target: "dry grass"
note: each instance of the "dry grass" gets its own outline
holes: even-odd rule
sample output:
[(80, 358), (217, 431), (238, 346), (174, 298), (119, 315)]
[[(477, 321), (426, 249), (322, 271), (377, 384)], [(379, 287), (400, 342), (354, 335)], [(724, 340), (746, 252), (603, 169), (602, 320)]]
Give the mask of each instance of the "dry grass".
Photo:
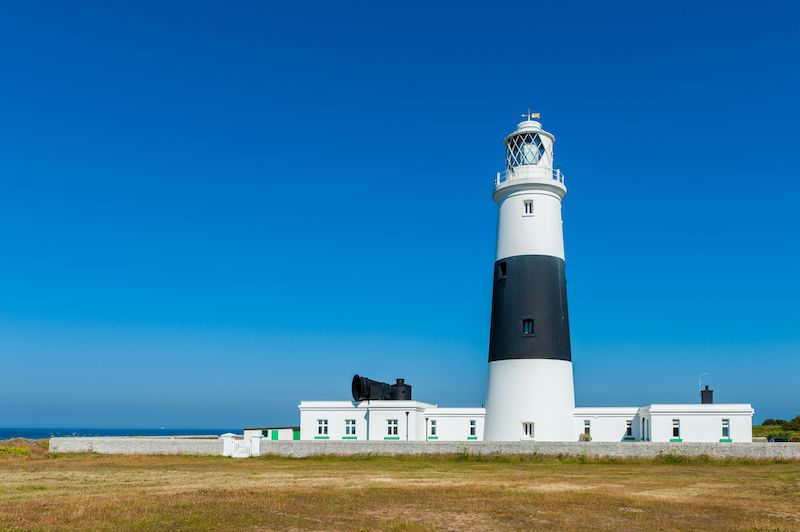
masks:
[(247, 529), (386, 530), (580, 528), (631, 529), (800, 529), (800, 463), (753, 463), (692, 460), (681, 463), (658, 461), (597, 461), (576, 459), (439, 457), (263, 458), (236, 460), (219, 457), (162, 457), (154, 456), (46, 455), (40, 445), (15, 443), (0, 446), (27, 449), (28, 453), (0, 452), (0, 529), (178, 529), (185, 530), (230, 528)]

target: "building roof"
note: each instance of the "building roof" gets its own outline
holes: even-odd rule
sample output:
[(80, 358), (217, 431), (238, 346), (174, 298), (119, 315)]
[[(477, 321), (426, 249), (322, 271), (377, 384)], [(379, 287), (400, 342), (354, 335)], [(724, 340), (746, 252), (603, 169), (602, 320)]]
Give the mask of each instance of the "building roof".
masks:
[(754, 411), (751, 404), (724, 404), (720, 403), (706, 404), (698, 404), (652, 404), (641, 408), (649, 410), (650, 414), (671, 413), (695, 413), (699, 414), (706, 413), (716, 413), (729, 412), (748, 413), (752, 415)]
[(246, 427), (242, 430), (282, 430), (286, 429), (295, 430), (300, 430), (300, 426), (284, 426), (280, 427), (270, 426), (265, 427)]
[(424, 409), (434, 407), (437, 405), (429, 403), (413, 400), (367, 400), (359, 402), (353, 401), (301, 401), (299, 405), (299, 410), (338, 409), (395, 409), (399, 410), (404, 409)]

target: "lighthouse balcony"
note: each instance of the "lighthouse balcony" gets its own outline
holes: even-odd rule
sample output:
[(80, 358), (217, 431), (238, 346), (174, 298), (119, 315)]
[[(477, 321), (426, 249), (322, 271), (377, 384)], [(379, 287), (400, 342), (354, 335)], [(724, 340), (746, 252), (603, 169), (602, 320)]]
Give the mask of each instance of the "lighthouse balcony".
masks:
[(554, 169), (532, 165), (525, 165), (513, 167), (502, 172), (498, 172), (495, 177), (494, 188), (496, 192), (502, 189), (518, 185), (538, 184), (552, 187), (566, 194), (565, 176), (560, 169)]

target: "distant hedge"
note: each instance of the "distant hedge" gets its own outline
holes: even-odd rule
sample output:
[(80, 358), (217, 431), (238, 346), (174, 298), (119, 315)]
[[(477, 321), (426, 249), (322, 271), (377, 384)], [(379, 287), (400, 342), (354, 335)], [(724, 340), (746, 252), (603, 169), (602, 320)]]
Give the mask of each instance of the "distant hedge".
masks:
[(762, 425), (767, 426), (779, 426), (788, 431), (800, 431), (800, 414), (789, 421), (781, 419), (772, 419), (770, 418), (763, 421)]

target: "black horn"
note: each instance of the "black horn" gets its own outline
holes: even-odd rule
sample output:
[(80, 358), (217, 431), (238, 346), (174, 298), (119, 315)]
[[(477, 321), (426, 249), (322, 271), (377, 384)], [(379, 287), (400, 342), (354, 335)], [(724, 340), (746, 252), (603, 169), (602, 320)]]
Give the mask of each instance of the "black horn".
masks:
[(351, 390), (354, 401), (373, 400), (412, 400), (412, 387), (404, 382), (404, 379), (400, 378), (396, 379), (396, 384), (391, 385), (387, 383), (372, 380), (358, 375), (353, 376)]

